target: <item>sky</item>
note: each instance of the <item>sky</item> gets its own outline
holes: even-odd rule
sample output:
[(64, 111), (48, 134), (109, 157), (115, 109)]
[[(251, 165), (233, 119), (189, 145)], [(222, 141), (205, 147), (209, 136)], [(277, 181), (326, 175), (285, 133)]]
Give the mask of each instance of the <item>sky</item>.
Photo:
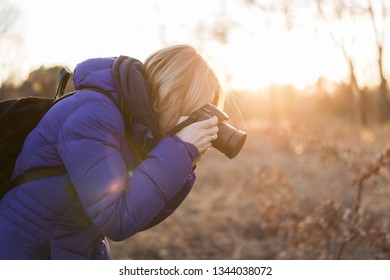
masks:
[[(202, 0), (73, 0), (62, 1), (56, 0), (12, 0), (20, 10), (21, 17), (18, 24), (22, 32), (22, 47), (18, 52), (18, 70), (21, 75), (41, 66), (65, 65), (72, 70), (81, 61), (93, 57), (128, 55), (143, 60), (154, 51), (168, 45), (184, 43), (194, 45), (209, 63), (224, 85), (237, 89), (246, 89), (255, 90), (273, 84), (292, 84), (299, 87), (314, 83), (320, 75), (332, 80), (344, 80), (348, 75), (348, 69), (341, 52), (330, 39), (327, 32), (309, 32), (299, 29), (286, 33), (285, 21), (278, 18), (268, 18), (264, 21), (260, 12), (235, 3), (240, 1)], [(356, 52), (359, 59), (359, 75), (365, 83), (376, 79), (373, 45), (371, 30), (364, 25), (360, 30)], [(227, 18), (232, 18), (235, 23), (246, 28), (233, 28), (226, 45), (220, 45), (208, 32), (200, 32), (215, 22), (228, 23)], [(310, 25), (312, 18), (302, 15), (301, 25)]]

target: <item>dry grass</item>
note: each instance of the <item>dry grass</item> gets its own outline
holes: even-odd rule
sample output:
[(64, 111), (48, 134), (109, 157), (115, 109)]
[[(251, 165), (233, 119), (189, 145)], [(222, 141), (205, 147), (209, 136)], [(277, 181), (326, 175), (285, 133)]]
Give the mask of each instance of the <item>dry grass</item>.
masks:
[(370, 162), (375, 162), (388, 143), (389, 127), (364, 128), (339, 121), (326, 121), (316, 122), (276, 124), (264, 123), (247, 128), (249, 136), (245, 147), (236, 159), (230, 160), (213, 149), (197, 168), (198, 178), (190, 195), (173, 215), (161, 224), (147, 231), (139, 233), (126, 241), (111, 244), (113, 259), (337, 259), (385, 259), (390, 257), (389, 235), (390, 231), (387, 214), (390, 209), (390, 196), (388, 167), (384, 166), (364, 180), (361, 205), (354, 212), (358, 189), (356, 182), (361, 178)]

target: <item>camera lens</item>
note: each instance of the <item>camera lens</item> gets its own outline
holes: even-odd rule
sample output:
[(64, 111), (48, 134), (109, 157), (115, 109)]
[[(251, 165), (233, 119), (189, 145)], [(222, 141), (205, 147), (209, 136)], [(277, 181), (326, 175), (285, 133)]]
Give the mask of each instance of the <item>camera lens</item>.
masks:
[(218, 138), (213, 142), (212, 141), (212, 146), (226, 155), (230, 159), (234, 158), (241, 150), (247, 138), (247, 134), (240, 130), (238, 130), (230, 125), (225, 123), (222, 123), (218, 125), (219, 130), (218, 134)]

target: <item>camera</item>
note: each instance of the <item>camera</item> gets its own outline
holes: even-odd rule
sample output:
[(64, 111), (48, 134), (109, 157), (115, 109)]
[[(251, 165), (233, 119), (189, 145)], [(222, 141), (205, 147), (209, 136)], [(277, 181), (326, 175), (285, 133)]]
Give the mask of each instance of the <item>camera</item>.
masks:
[(226, 155), (230, 159), (234, 158), (241, 150), (247, 138), (247, 134), (244, 132), (235, 128), (232, 126), (224, 122), (229, 119), (229, 116), (224, 112), (220, 110), (215, 106), (209, 103), (197, 110), (190, 114), (187, 120), (179, 124), (168, 133), (168, 135), (173, 135), (184, 127), (196, 122), (208, 119), (214, 116), (218, 117), (218, 130), (217, 139), (212, 142), (212, 146), (218, 150)]

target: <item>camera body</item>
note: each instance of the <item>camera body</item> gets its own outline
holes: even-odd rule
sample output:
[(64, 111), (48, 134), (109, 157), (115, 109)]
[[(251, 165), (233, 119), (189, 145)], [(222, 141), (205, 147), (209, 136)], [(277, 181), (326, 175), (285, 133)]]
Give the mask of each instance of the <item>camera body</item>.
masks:
[(169, 132), (169, 135), (173, 135), (184, 127), (192, 123), (208, 119), (215, 116), (218, 118), (218, 130), (217, 139), (212, 142), (212, 146), (221, 152), (225, 154), (228, 158), (232, 159), (239, 153), (243, 146), (245, 142), (247, 137), (246, 133), (242, 131), (237, 129), (223, 121), (229, 120), (229, 116), (224, 112), (220, 110), (215, 106), (209, 103), (197, 110), (190, 114), (187, 120), (177, 125), (174, 129)]

